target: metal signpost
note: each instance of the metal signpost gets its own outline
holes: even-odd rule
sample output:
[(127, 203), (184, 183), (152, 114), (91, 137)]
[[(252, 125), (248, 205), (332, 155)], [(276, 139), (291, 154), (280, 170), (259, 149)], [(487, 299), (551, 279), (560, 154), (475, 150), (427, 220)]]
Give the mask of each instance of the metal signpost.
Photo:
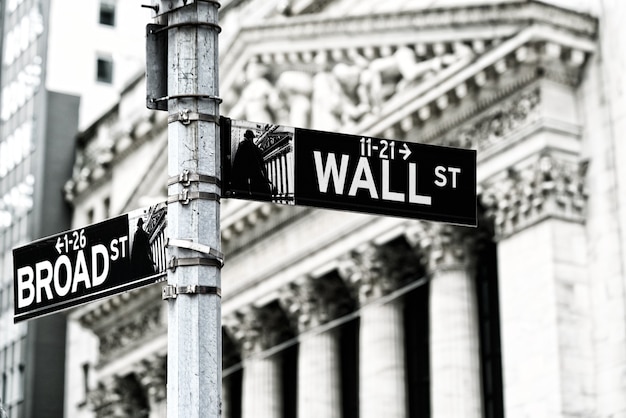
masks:
[(277, 203), (301, 205), (430, 220), (469, 226), (477, 226), (476, 151), (472, 150), (422, 144), (390, 139), (374, 138), (222, 118), (222, 134), (224, 193), (226, 197), (271, 201)]
[(180, 418), (217, 417), (221, 415), (222, 355), (221, 339), (221, 294), (220, 214), (219, 209), (220, 187), (219, 103), (218, 92), (218, 14), (219, 2), (212, 0), (152, 0), (152, 8), (160, 26), (149, 25), (147, 38), (148, 108), (168, 110), (168, 195), (168, 233), (170, 240), (171, 267), (168, 271), (168, 286), (163, 289), (168, 305), (167, 416)]
[(163, 280), (165, 276), (165, 223), (166, 205), (157, 205), (152, 207), (138, 210), (95, 224), (42, 239), (13, 250), (14, 278), (14, 321), (18, 322), (48, 314)]

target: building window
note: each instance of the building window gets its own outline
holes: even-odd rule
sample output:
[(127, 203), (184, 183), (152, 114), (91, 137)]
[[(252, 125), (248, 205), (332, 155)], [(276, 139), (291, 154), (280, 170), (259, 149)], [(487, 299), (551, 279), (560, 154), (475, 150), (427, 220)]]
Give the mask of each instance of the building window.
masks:
[(98, 82), (106, 83), (111, 85), (113, 81), (113, 61), (109, 58), (99, 57), (97, 60), (97, 73), (96, 77)]
[(100, 3), (99, 22), (100, 24), (110, 26), (115, 26), (115, 2), (112, 0), (102, 0)]

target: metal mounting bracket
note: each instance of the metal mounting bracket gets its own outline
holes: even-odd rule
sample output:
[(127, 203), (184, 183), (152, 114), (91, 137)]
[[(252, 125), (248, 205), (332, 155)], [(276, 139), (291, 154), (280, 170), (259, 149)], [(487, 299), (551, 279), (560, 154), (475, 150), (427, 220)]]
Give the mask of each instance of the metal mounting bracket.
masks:
[(167, 285), (162, 288), (162, 299), (165, 300), (172, 299), (176, 299), (178, 295), (183, 294), (189, 295), (200, 294), (207, 294), (216, 295), (221, 297), (221, 288), (213, 286), (193, 285), (181, 286)]
[(217, 177), (191, 172), (185, 168), (178, 176), (173, 176), (168, 179), (167, 185), (170, 186), (179, 183), (184, 187), (189, 187), (192, 182), (212, 184), (216, 185), (221, 187), (221, 181)]
[(220, 201), (220, 195), (216, 193), (208, 192), (190, 192), (186, 187), (181, 193), (168, 196), (167, 203), (169, 204), (178, 202), (184, 205), (189, 204), (191, 200), (201, 200)]
[(168, 124), (175, 122), (180, 122), (184, 125), (189, 125), (193, 121), (202, 121), (211, 122), (215, 123), (219, 125), (219, 118), (218, 116), (202, 113), (194, 112), (190, 112), (189, 109), (182, 109), (176, 114), (172, 114), (168, 116)]
[(168, 238), (166, 246), (170, 247), (175, 247), (187, 249), (196, 251), (206, 255), (216, 260), (223, 265), (224, 259), (223, 253), (209, 246), (188, 240), (176, 239)]

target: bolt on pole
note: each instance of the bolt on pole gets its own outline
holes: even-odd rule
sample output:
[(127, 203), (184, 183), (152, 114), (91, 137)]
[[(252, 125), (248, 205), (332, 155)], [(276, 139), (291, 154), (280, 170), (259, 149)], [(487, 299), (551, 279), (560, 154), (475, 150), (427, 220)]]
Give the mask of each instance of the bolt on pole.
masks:
[(167, 101), (168, 121), (168, 215), (169, 256), (168, 285), (162, 290), (168, 306), (167, 413), (168, 418), (221, 417), (222, 346), (221, 327), (221, 283), (220, 270), (222, 263), (220, 248), (220, 159), (218, 77), (218, 16), (219, 2), (208, 0), (152, 0), (152, 7), (163, 25), (158, 31), (167, 31), (167, 97), (160, 98)]

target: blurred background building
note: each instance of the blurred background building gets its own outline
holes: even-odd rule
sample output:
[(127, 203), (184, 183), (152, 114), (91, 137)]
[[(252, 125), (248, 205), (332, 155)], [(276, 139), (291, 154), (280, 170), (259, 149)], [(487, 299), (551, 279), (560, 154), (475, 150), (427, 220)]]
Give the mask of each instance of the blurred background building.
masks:
[[(325, 0), (221, 1), (220, 68), (221, 114), (232, 118), (450, 146), (478, 149), (479, 227), (475, 229), (422, 221), (222, 199), (223, 303), (223, 417), (273, 417), (612, 417), (626, 415), (626, 165), (625, 30), (626, 6), (617, 0), (560, 1), (480, 0)], [(76, 308), (68, 316), (64, 400), (66, 417), (165, 417), (168, 308), (160, 298), (161, 286), (153, 286)], [(73, 208), (71, 227), (77, 227), (167, 199), (167, 113), (146, 110), (144, 76), (131, 70), (99, 112), (81, 106), (73, 167), (65, 164), (64, 195)], [(10, 247), (37, 237), (14, 226), (14, 222), (0, 229), (4, 251), (2, 314), (2, 397), (11, 413), (43, 399), (35, 389), (13, 383), (16, 375), (33, 373), (47, 389), (60, 386), (63, 374), (47, 377), (44, 366), (16, 355), (42, 320), (12, 326)], [(38, 194), (38, 182), (51, 176), (34, 170), (32, 203), (23, 213), (26, 220), (53, 205)], [(85, 67), (75, 73), (76, 84), (106, 56), (117, 56), (112, 43), (110, 55), (80, 52)], [(56, 46), (70, 59), (70, 36)], [(144, 14), (130, 23), (142, 29), (151, 20)], [(9, 84), (10, 69), (3, 63), (2, 87)], [(8, 137), (3, 95), (3, 142)], [(81, 91), (57, 87), (55, 91), (78, 96)], [(5, 41), (11, 19), (5, 8)], [(91, 17), (106, 2), (94, 2)], [(61, 335), (47, 340), (63, 345)], [(62, 140), (75, 143), (68, 131)]]
[(0, 397), (9, 417), (63, 417), (64, 394), (66, 314), (53, 315), (25, 323), (13, 324), (13, 294), (12, 248), (69, 228), (71, 221), (71, 208), (64, 199), (63, 186), (72, 173), (76, 135), (81, 125), (88, 126), (118, 99), (120, 91), (131, 76), (143, 72), (144, 28), (134, 23), (150, 18), (138, 1), (95, 0), (75, 2), (64, 0), (0, 0), (0, 26), (2, 34), (0, 84), (0, 348)]

